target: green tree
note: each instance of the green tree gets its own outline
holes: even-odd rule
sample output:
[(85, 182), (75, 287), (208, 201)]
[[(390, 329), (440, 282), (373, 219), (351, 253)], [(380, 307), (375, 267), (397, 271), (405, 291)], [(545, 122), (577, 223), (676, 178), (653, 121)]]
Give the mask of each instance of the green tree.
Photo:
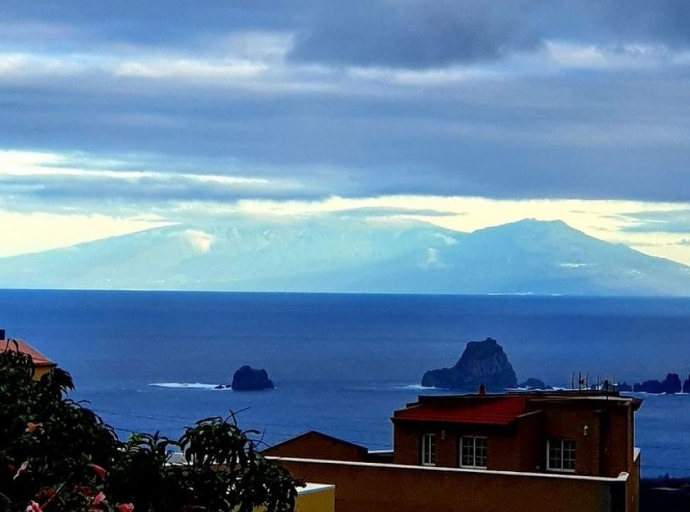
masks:
[[(207, 418), (188, 428), (177, 441), (158, 434), (136, 434), (126, 441), (120, 441), (112, 428), (90, 409), (66, 397), (74, 387), (69, 373), (58, 368), (38, 381), (33, 380), (34, 369), (30, 357), (12, 350), (4, 350), (0, 355), (0, 511), (15, 512), (73, 512), (77, 511), (104, 512), (175, 512), (179, 511), (248, 512), (261, 505), (269, 511), (286, 512), (294, 509), (297, 483), (285, 469), (261, 455), (251, 437), (258, 432), (240, 430), (234, 418)], [(173, 463), (170, 456), (176, 450), (184, 455)]]

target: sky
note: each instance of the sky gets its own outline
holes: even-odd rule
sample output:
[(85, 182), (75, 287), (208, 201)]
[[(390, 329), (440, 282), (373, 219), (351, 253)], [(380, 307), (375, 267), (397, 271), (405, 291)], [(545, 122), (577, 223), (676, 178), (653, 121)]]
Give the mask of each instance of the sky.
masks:
[(0, 257), (37, 251), (199, 218), (229, 219), (233, 214), (290, 217), (366, 209), (372, 216), (412, 217), (464, 232), (527, 218), (561, 219), (591, 235), (690, 265), (690, 3), (685, 0), (363, 0), (265, 0), (189, 1), (3, 0), (0, 10), (0, 245)]

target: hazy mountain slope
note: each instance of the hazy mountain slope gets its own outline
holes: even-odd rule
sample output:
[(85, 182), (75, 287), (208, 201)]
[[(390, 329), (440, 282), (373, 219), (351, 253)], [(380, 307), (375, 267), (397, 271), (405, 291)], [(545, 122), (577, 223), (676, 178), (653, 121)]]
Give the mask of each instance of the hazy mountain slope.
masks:
[[(412, 271), (404, 285), (413, 285), (418, 292), (435, 293), (502, 293), (564, 294), (583, 295), (690, 295), (690, 267), (666, 260), (645, 255), (626, 246), (607, 243), (584, 234), (560, 222), (543, 222), (527, 220), (515, 223), (481, 230), (459, 240), (457, 244), (438, 251), (435, 264), (421, 273)], [(367, 284), (373, 287), (383, 286), (389, 279), (383, 277)], [(404, 291), (402, 285), (393, 291)]]
[(440, 293), (505, 293), (621, 295), (690, 295), (690, 267), (663, 259), (650, 257), (624, 246), (611, 244), (585, 235), (561, 222), (542, 222), (531, 220), (485, 229), (469, 234), (458, 233), (416, 221), (375, 222), (358, 218), (323, 217), (288, 223), (259, 222), (236, 218), (213, 224), (167, 227), (42, 253), (0, 259), (0, 283), (1, 287), (277, 291)]
[[(223, 224), (166, 227), (46, 252), (0, 259), (0, 287), (60, 288), (95, 288), (253, 290), (281, 290), (309, 288), (309, 275), (335, 275), (343, 269), (351, 269), (391, 260), (420, 248), (445, 245), (449, 236), (460, 237), (464, 235), (418, 222), (383, 224), (355, 219), (322, 218), (317, 222), (309, 220), (296, 223), (250, 222), (243, 219), (232, 219)], [(338, 283), (328, 278), (329, 288), (337, 289)], [(281, 287), (283, 281), (291, 284)]]

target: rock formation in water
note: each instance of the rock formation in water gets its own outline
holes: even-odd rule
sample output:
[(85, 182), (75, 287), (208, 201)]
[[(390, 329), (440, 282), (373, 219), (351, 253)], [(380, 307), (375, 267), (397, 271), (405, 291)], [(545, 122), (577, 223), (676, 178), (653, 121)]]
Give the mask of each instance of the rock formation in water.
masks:
[(453, 367), (427, 371), (424, 375), (422, 381), (422, 386), (429, 387), (475, 391), (483, 384), (490, 391), (502, 391), (508, 388), (517, 388), (517, 378), (514, 370), (501, 346), (492, 337), (482, 341), (469, 341), (459, 361)]
[(690, 376), (689, 374), (687, 380), (684, 381), (682, 390), (684, 394), (685, 393), (690, 394)]
[(644, 392), (654, 394), (662, 394), (662, 383), (657, 380), (648, 380), (641, 383), (635, 383), (633, 387), (633, 392)]
[(234, 391), (249, 391), (269, 389), (273, 389), (274, 385), (265, 369), (253, 369), (250, 365), (245, 365), (236, 371), (233, 377), (231, 386)]
[(616, 390), (620, 392), (629, 392), (633, 391), (633, 386), (632, 386), (626, 382), (621, 383), (616, 385)]
[(521, 388), (525, 388), (529, 390), (543, 390), (552, 389), (551, 386), (547, 386), (542, 380), (535, 378), (529, 378), (518, 386)]
[(663, 392), (667, 394), (671, 394), (680, 393), (682, 390), (682, 385), (681, 380), (678, 374), (674, 373), (668, 373), (665, 379), (662, 383)]
[[(685, 386), (681, 384), (681, 380), (678, 374), (669, 372), (663, 382), (656, 380), (650, 380), (640, 383), (636, 383), (633, 387), (633, 392), (644, 392), (654, 394), (675, 394), (680, 392), (685, 389)], [(690, 383), (686, 380), (687, 387), (690, 388)], [(690, 375), (688, 379), (690, 381)]]

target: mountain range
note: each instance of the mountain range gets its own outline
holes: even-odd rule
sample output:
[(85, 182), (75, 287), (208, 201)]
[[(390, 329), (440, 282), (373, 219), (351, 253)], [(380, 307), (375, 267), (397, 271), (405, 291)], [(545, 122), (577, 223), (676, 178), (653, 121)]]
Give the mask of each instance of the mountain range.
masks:
[(690, 266), (646, 255), (623, 245), (609, 243), (589, 236), (559, 221), (526, 220), (464, 234), (414, 220), (374, 220), (355, 217), (326, 216), (286, 222), (238, 218), (187, 225), (179, 224), (38, 253), (0, 258), (0, 288), (196, 290), (241, 291), (478, 294), (649, 295), (690, 296)]

